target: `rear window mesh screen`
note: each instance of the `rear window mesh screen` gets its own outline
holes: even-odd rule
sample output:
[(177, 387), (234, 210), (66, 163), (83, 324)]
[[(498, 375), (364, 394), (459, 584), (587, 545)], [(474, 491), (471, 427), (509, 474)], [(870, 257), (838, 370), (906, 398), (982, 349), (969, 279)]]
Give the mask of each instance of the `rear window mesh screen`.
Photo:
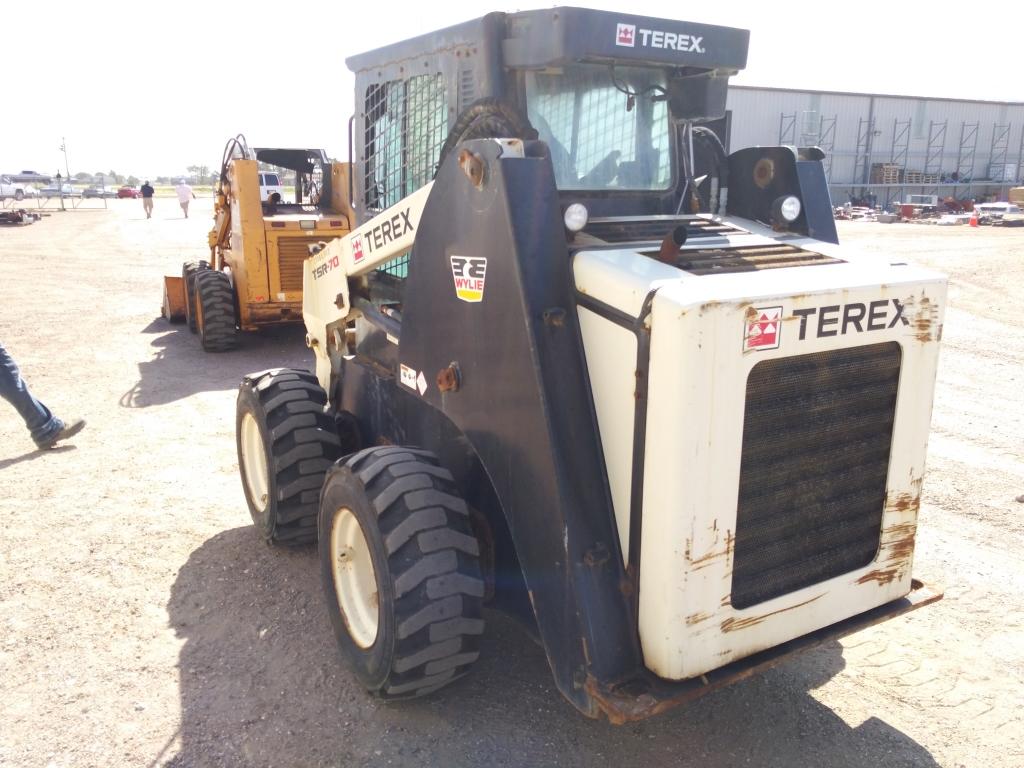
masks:
[(392, 206), (430, 181), (435, 173), (441, 149), (447, 136), (448, 122), (447, 102), (444, 81), (440, 74), (419, 76), (372, 85), (366, 90), (363, 171), (364, 202), (367, 213), (371, 215)]

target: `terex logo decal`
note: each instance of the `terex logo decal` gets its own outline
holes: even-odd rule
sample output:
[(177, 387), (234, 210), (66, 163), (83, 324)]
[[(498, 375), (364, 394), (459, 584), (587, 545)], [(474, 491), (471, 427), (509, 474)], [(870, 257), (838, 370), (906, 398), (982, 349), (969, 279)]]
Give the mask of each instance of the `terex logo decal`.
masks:
[(372, 229), (352, 237), (353, 261), (357, 262), (395, 240), (415, 231), (415, 227), (410, 217), (412, 211), (408, 207), (405, 210), (380, 223)]
[(706, 53), (702, 45), (703, 37), (661, 30), (637, 29), (635, 25), (618, 23), (616, 31), (616, 45), (627, 47), (636, 47), (636, 35), (639, 34), (641, 47), (674, 50), (686, 52)]
[(754, 307), (747, 315), (744, 343), (744, 350), (776, 349), (780, 346), (781, 338), (781, 321), (783, 309), (780, 305), (773, 307)]
[(616, 45), (620, 46), (631, 47), (635, 47), (635, 35), (636, 29), (635, 25), (623, 24), (617, 24), (616, 39)]
[(457, 297), (461, 300), (472, 303), (481, 302), (483, 297), (486, 275), (487, 260), (483, 257), (466, 257), (454, 255), (450, 257), (452, 271)]
[(807, 338), (809, 321), (816, 316), (816, 322), (812, 321), (810, 330), (818, 338), (844, 335), (848, 333), (892, 329), (899, 322), (906, 326), (910, 323), (903, 313), (905, 306), (896, 298), (873, 301), (867, 304), (855, 303), (794, 310), (793, 315), (800, 318), (799, 340)]

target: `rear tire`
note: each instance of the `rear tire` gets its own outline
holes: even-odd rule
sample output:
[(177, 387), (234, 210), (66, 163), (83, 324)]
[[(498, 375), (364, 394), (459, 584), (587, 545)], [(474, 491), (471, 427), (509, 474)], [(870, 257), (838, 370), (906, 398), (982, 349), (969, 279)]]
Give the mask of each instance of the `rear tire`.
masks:
[(228, 351), (237, 348), (238, 342), (234, 306), (234, 293), (230, 279), (226, 273), (215, 270), (199, 270), (195, 276), (196, 322), (203, 349), (208, 352)]
[(197, 329), (195, 313), (195, 276), (198, 271), (209, 269), (209, 263), (203, 259), (202, 260), (183, 263), (182, 274), (185, 298), (185, 313), (186, 319), (189, 329), (192, 333), (196, 333)]
[(319, 525), (319, 555), (327, 606), (338, 644), (364, 687), (385, 699), (406, 699), (427, 695), (464, 675), (479, 656), (479, 637), (485, 628), (481, 613), (484, 584), (480, 569), (478, 544), (473, 534), (465, 502), (459, 496), (450, 473), (427, 451), (391, 446), (367, 448), (329, 469), (321, 494)]
[(325, 410), (327, 398), (314, 375), (306, 371), (287, 369), (275, 369), (245, 376), (240, 386), (237, 401), (236, 434), (239, 468), (245, 497), (257, 530), (268, 543), (294, 545), (310, 543), (316, 540), (320, 490), (327, 470), (342, 453), (332, 417)]

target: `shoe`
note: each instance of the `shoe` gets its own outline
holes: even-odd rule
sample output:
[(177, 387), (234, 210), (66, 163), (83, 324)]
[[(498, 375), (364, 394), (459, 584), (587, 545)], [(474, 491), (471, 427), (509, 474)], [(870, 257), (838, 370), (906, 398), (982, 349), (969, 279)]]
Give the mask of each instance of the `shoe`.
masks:
[(45, 441), (38, 444), (39, 449), (44, 450), (54, 447), (59, 442), (68, 439), (79, 433), (85, 427), (86, 423), (83, 419), (75, 419), (68, 423), (58, 432), (53, 436)]

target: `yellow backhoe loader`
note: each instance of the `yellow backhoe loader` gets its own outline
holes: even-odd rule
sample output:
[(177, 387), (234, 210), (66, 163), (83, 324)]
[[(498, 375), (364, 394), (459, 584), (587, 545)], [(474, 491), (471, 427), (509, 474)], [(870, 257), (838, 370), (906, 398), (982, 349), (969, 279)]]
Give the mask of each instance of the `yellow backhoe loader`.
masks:
[[(186, 321), (190, 330), (200, 335), (203, 349), (212, 353), (237, 348), (240, 331), (252, 331), (268, 325), (302, 322), (302, 276), (309, 245), (339, 237), (350, 230), (355, 218), (348, 199), (349, 164), (331, 163), (322, 149), (249, 148), (242, 134), (227, 142), (216, 192), (213, 227), (209, 234), (210, 258), (183, 263), (181, 277), (164, 277), (163, 315), (170, 321)], [(294, 188), (277, 192), (266, 184), (268, 165), (294, 173)]]

